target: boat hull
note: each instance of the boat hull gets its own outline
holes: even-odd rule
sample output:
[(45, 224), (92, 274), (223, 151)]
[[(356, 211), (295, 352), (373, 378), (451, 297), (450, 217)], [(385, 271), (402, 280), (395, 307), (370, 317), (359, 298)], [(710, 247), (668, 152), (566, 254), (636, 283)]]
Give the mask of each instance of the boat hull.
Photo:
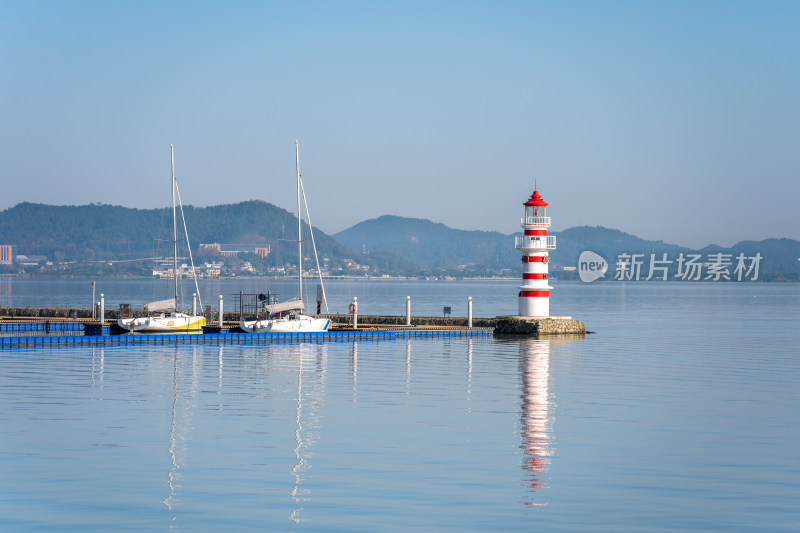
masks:
[(278, 318), (249, 321), (244, 321), (240, 322), (240, 328), (244, 331), (248, 333), (284, 332), (288, 333), (297, 332), (323, 332), (328, 330), (330, 326), (330, 319), (320, 318), (304, 315), (297, 315), (296, 317), (288, 318)]
[(134, 318), (118, 319), (117, 323), (121, 328), (133, 333), (198, 333), (202, 332), (202, 326), (206, 325), (206, 320), (204, 316), (194, 316), (183, 314), (175, 314), (173, 315), (166, 315)]

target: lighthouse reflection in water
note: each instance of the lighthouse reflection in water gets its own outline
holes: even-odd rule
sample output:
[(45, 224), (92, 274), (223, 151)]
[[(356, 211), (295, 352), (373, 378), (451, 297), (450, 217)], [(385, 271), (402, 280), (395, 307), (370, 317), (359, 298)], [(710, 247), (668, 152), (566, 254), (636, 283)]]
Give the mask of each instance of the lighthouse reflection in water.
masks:
[(527, 474), (525, 482), (528, 490), (528, 497), (524, 503), (529, 506), (544, 505), (541, 493), (546, 489), (547, 483), (546, 475), (551, 455), (551, 426), (549, 400), (549, 383), (550, 345), (548, 340), (537, 340), (529, 339), (519, 342), (520, 349), (519, 372), (521, 383), (521, 433), (523, 456), (523, 468)]

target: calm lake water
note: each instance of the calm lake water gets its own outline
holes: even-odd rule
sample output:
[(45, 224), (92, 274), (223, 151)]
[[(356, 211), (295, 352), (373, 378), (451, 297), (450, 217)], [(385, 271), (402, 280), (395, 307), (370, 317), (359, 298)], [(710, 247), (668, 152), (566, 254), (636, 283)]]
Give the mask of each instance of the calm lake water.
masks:
[[(4, 531), (411, 531), (799, 531), (800, 519), (800, 285), (749, 283), (583, 283), (554, 281), (550, 311), (583, 319), (595, 334), (575, 339), (425, 339), (261, 346), (150, 346), (99, 348), (59, 347), (0, 351), (0, 528)], [(327, 285), (332, 312), (340, 312), (357, 295), (362, 313), (403, 315), (408, 294), (414, 315), (440, 315), (445, 304), (464, 317), (467, 297), (473, 296), (475, 317), (515, 313), (517, 281), (335, 281)], [(87, 307), (92, 298), (88, 281), (4, 280), (0, 286), (0, 305)], [(109, 307), (161, 298), (152, 281), (104, 281), (97, 281)], [(206, 303), (244, 291), (263, 290), (264, 281), (225, 281), (200, 288)], [(292, 297), (293, 283), (271, 289)]]

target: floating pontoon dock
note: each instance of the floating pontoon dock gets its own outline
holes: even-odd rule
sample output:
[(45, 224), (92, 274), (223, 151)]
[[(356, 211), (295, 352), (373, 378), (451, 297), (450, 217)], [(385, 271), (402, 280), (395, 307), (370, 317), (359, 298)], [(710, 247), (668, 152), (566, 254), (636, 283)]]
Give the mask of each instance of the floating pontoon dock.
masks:
[[(205, 332), (201, 334), (127, 334), (113, 335), (107, 331), (103, 334), (85, 335), (37, 335), (0, 337), (0, 348), (51, 346), (121, 346), (177, 344), (210, 344), (251, 345), (278, 343), (319, 342), (349, 342), (359, 340), (389, 340), (407, 338), (444, 338), (467, 337), (486, 337), (494, 335), (492, 328), (436, 328), (432, 329), (420, 328), (407, 329), (393, 328), (391, 329), (374, 329), (344, 330), (321, 332), (277, 333), (240, 333), (224, 330), (214, 333)], [(104, 326), (103, 330), (109, 330), (109, 326)]]
[(244, 333), (238, 327), (238, 322), (226, 322), (221, 326), (204, 326), (202, 333), (166, 334), (131, 334), (119, 328), (114, 320), (94, 321), (90, 319), (5, 317), (0, 320), (0, 349), (20, 347), (53, 346), (128, 346), (160, 344), (216, 344), (241, 345), (308, 342), (349, 342), (359, 340), (385, 340), (415, 338), (447, 338), (490, 337), (496, 334), (505, 334), (535, 336), (546, 335), (582, 335), (586, 333), (585, 323), (567, 317), (528, 318), (522, 317), (498, 317), (494, 319), (476, 319), (472, 327), (463, 319), (414, 317), (412, 325), (399, 324), (403, 317), (383, 317), (371, 316), (356, 329), (345, 322), (346, 316), (327, 315), (334, 321), (331, 330), (323, 332), (271, 333)]

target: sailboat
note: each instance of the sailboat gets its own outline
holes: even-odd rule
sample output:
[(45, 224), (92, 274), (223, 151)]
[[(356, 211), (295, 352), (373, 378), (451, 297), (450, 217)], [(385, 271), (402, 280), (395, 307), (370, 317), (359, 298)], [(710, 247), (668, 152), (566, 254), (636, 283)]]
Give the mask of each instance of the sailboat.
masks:
[(121, 328), (130, 332), (145, 333), (200, 333), (207, 320), (204, 316), (179, 312), (178, 270), (177, 265), (177, 230), (176, 207), (176, 192), (178, 197), (194, 279), (196, 292), (199, 296), (199, 291), (189, 243), (185, 220), (174, 171), (174, 148), (171, 144), (171, 181), (173, 237), (173, 263), (174, 297), (146, 304), (144, 308), (148, 315), (144, 317), (119, 318), (117, 323)]
[[(247, 333), (268, 332), (320, 332), (327, 331), (330, 326), (330, 319), (301, 314), (305, 306), (303, 299), (302, 253), (300, 197), (305, 195), (300, 174), (299, 159), (299, 144), (296, 140), (297, 202), (298, 242), (298, 264), (299, 296), (291, 300), (272, 304), (265, 298), (265, 310), (269, 313), (266, 319), (240, 320), (240, 328)], [(306, 201), (306, 212), (315, 255), (317, 257), (316, 250), (313, 239), (313, 231), (308, 213), (308, 207)], [(319, 264), (317, 258), (317, 271), (320, 272)], [(324, 300), (324, 286), (322, 292)]]

